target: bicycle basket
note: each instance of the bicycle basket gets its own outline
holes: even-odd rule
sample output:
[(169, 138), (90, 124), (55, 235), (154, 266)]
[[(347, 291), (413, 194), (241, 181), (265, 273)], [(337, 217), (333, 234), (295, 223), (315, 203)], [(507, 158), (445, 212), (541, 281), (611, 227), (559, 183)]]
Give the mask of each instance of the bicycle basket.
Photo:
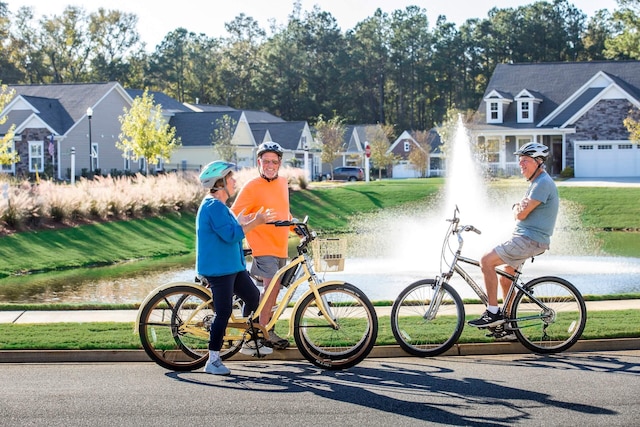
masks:
[(337, 238), (328, 238), (326, 239), (316, 239), (312, 241), (312, 248), (314, 259), (314, 268), (316, 271), (327, 272), (334, 272), (343, 271), (346, 254), (346, 240)]

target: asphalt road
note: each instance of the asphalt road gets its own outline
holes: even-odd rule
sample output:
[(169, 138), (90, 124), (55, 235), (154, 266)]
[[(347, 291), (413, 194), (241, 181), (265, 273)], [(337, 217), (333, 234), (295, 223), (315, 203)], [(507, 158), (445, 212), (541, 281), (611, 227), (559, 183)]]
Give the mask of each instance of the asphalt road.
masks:
[(369, 359), (348, 371), (322, 371), (305, 362), (287, 361), (243, 361), (227, 362), (232, 371), (230, 377), (218, 377), (198, 372), (179, 373), (167, 371), (152, 363), (124, 363), (0, 364), (2, 391), (0, 425), (69, 426), (178, 426), (191, 425), (260, 426), (264, 425), (375, 426), (455, 425), (486, 426), (540, 425), (625, 426), (638, 425), (640, 410), (637, 404), (640, 381), (640, 350), (614, 352), (584, 352), (545, 356), (528, 354), (446, 357), (423, 359), (409, 357), (401, 358)]

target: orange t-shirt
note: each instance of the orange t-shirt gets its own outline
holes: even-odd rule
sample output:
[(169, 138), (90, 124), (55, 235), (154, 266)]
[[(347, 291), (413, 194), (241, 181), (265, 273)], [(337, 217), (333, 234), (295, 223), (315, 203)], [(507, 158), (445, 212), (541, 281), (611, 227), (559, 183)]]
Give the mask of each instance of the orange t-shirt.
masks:
[[(286, 178), (280, 177), (270, 182), (261, 177), (256, 177), (245, 184), (238, 194), (231, 208), (236, 215), (244, 209), (244, 214), (254, 213), (260, 210), (272, 209), (276, 214), (276, 220), (291, 220), (288, 183)], [(272, 256), (283, 258), (288, 258), (288, 247), (289, 227), (277, 227), (273, 225), (263, 224), (255, 228), (245, 235), (253, 256)]]

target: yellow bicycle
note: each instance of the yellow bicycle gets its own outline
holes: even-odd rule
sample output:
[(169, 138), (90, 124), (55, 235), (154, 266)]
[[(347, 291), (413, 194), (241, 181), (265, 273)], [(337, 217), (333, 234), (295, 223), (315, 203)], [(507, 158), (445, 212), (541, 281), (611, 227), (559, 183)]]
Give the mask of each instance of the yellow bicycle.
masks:
[[(273, 284), (280, 282), (286, 292), (274, 308), (274, 313), (270, 322), (264, 327), (258, 323), (258, 316), (267, 300), (266, 294), (262, 299), (256, 311), (247, 317), (242, 317), (241, 300), (236, 300), (226, 331), (220, 355), (223, 360), (237, 353), (244, 342), (251, 342), (258, 348), (258, 341), (264, 338), (289, 306), (297, 289), (306, 282), (308, 289), (297, 300), (290, 314), (289, 335), (293, 335), (298, 351), (310, 362), (319, 367), (331, 370), (346, 369), (359, 363), (369, 354), (376, 341), (378, 329), (378, 320), (373, 305), (365, 294), (355, 286), (343, 281), (322, 281), (315, 272), (309, 245), (317, 237), (315, 232), (309, 229), (306, 218), (301, 222), (296, 220), (271, 223), (276, 226), (293, 227), (301, 238), (297, 248), (298, 255), (278, 271), (265, 293), (280, 292)], [(135, 329), (139, 334), (144, 349), (151, 359), (168, 370), (188, 371), (203, 367), (208, 357), (208, 343), (210, 327), (215, 315), (210, 290), (202, 285), (194, 282), (175, 282), (160, 286), (151, 292), (142, 303), (139, 310)]]

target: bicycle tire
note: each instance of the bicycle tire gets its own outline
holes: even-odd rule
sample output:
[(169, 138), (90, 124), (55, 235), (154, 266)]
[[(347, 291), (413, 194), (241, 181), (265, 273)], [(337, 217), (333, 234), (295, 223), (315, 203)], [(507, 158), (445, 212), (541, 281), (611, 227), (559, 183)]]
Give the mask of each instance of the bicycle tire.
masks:
[(436, 281), (432, 279), (422, 279), (407, 286), (398, 296), (394, 302), (391, 313), (391, 326), (392, 332), (397, 342), (403, 350), (412, 355), (422, 357), (431, 357), (439, 355), (450, 349), (458, 340), (464, 328), (465, 311), (462, 300), (453, 287), (446, 283), (441, 285), (442, 298), (433, 318), (427, 320), (425, 316), (434, 297)]
[(586, 305), (581, 294), (573, 284), (561, 278), (548, 276), (533, 279), (525, 284), (524, 288), (536, 298), (541, 300), (551, 311), (544, 316), (541, 308), (530, 299), (522, 290), (517, 293), (511, 308), (510, 318), (519, 320), (510, 323), (518, 340), (528, 349), (536, 353), (548, 354), (561, 352), (567, 350), (577, 342), (585, 328), (587, 317)]
[(378, 322), (376, 312), (368, 297), (356, 287), (348, 283), (326, 285), (319, 288), (318, 293), (329, 305), (334, 319), (338, 325), (339, 329), (334, 329), (323, 315), (323, 308), (317, 306), (315, 296), (312, 292), (304, 298), (300, 303), (294, 314), (294, 338), (299, 352), (310, 362), (316, 366), (330, 370), (345, 369), (356, 365), (366, 358), (372, 349), (377, 338), (378, 328)]
[[(208, 357), (208, 343), (210, 326), (214, 316), (214, 312), (210, 292), (205, 288), (183, 285), (179, 285), (162, 289), (145, 304), (141, 309), (140, 321), (138, 330), (144, 350), (151, 359), (159, 365), (167, 369), (178, 371), (188, 371), (200, 368), (205, 364)], [(239, 342), (225, 342), (221, 351), (221, 358), (227, 358), (239, 350)]]

